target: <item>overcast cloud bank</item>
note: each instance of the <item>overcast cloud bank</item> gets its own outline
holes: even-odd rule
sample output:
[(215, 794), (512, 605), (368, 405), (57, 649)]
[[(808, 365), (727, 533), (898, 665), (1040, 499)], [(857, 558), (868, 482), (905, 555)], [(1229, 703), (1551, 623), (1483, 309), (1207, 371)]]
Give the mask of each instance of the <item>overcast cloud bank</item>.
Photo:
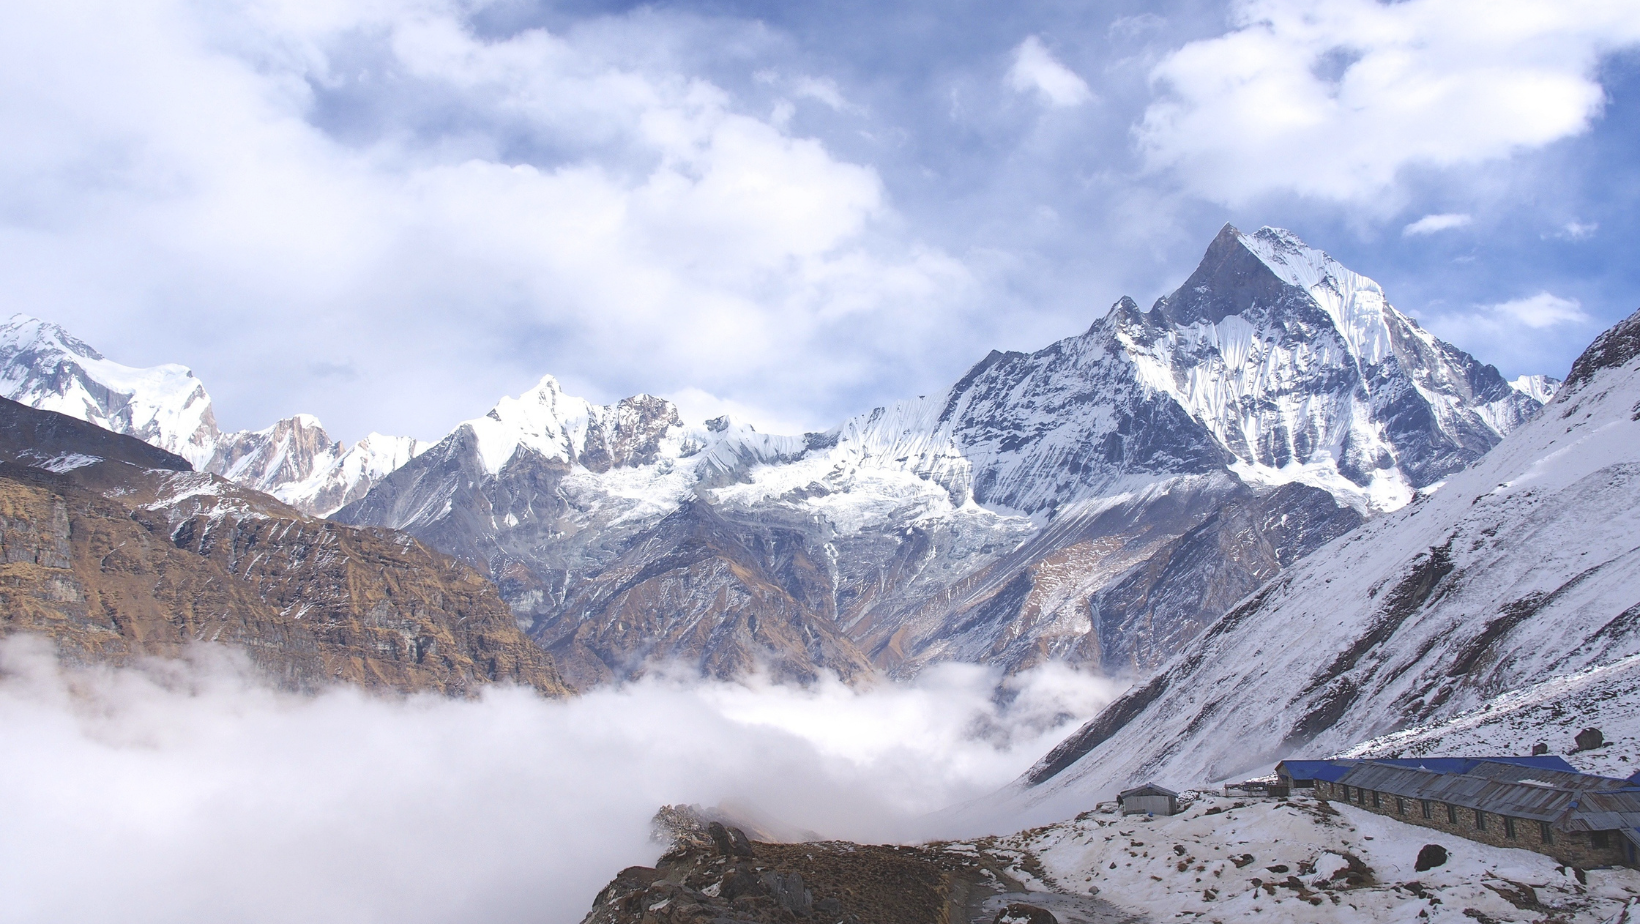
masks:
[(1121, 690), (1116, 684), (1059, 667), (1041, 668), (1004, 685), (1006, 706), (996, 705), (996, 673), (962, 664), (936, 668), (914, 683), (859, 691), (832, 680), (810, 688), (687, 681), (665, 675), (555, 703), (516, 689), (491, 690), (472, 702), (427, 696), (393, 701), (342, 688), (309, 698), (269, 690), (224, 648), (201, 647), (190, 662), (156, 662), (137, 669), (61, 668), (39, 639), (0, 640), (0, 817), (7, 819), (0, 847), (0, 921), (319, 922), (579, 921), (597, 890), (622, 866), (653, 862), (660, 847), (649, 840), (649, 818), (662, 803), (737, 804), (799, 829), (869, 841), (916, 838), (922, 815), (1005, 784)]
[[(751, 4), (561, 7), (522, 0), (277, 0), (199, 5), (176, 0), (65, 0), (16, 10), (0, 37), (0, 274), (13, 309), (61, 323), (133, 365), (186, 362), (211, 384), (226, 428), (259, 427), (298, 411), (314, 413), (349, 442), (372, 429), (430, 438), (550, 373), (599, 402), (641, 391), (677, 397), (692, 418), (733, 410), (777, 432), (823, 428), (871, 406), (944, 387), (991, 349), (1033, 349), (1084, 328), (1123, 293), (1145, 302), (1181, 281), (1221, 222), (1286, 225), (1392, 287), (1401, 260), (1440, 260), (1446, 303), (1498, 302), (1547, 288), (1609, 319), (1633, 308), (1621, 269), (1606, 269), (1611, 295), (1544, 276), (1569, 254), (1543, 252), (1547, 240), (1615, 254), (1629, 224), (1623, 156), (1522, 160), (1599, 128), (1628, 72), (1619, 53), (1640, 41), (1640, 15), (1626, 2), (1243, 0), (1223, 8), (1173, 3), (955, 10), (915, 2), (814, 14)], [(1418, 238), (1431, 246), (1406, 256), (1373, 241), (1426, 215), (1471, 214), (1469, 233)], [(1572, 345), (1539, 341), (1513, 372), (1556, 372)], [(1538, 251), (1513, 253), (1498, 235), (1506, 225)], [(1481, 262), (1440, 248), (1485, 241)], [(1489, 360), (1494, 334), (1460, 344)]]

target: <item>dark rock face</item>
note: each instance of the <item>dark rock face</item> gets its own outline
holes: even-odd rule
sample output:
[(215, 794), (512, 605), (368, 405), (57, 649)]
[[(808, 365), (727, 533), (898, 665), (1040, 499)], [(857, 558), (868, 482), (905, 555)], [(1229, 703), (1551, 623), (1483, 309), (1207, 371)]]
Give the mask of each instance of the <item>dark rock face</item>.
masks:
[[(472, 692), (485, 683), (512, 682), (558, 696), (567, 692), (549, 658), (520, 632), (494, 588), (481, 574), (403, 534), (311, 519), (273, 499), (207, 474), (192, 473), (183, 461), (140, 442), (71, 418), (6, 402), (0, 412), (9, 425), (0, 428), (0, 634), (27, 632), (49, 637), (71, 661), (120, 663), (143, 656), (176, 656), (200, 639), (233, 644), (282, 686), (305, 690), (340, 681), (399, 691)], [(60, 463), (65, 456), (74, 464), (60, 473), (31, 465)]]
[(0, 398), (0, 453), (24, 464), (50, 464), (55, 459), (82, 455), (149, 469), (191, 473), (193, 467), (182, 458), (137, 439), (130, 438), (61, 414), (39, 411), (5, 398)]
[(1573, 364), (1562, 388), (1567, 391), (1574, 390), (1590, 380), (1601, 369), (1618, 368), (1628, 364), (1635, 356), (1640, 355), (1640, 312), (1639, 310), (1597, 337)]
[[(987, 894), (981, 860), (933, 848), (859, 845), (839, 842), (791, 844), (747, 842), (737, 828), (729, 827), (721, 844), (699, 832), (683, 834), (653, 868), (624, 869), (599, 895), (582, 924), (933, 924), (970, 919), (967, 902), (973, 895)], [(747, 844), (744, 850), (728, 841)]]
[(1415, 871), (1424, 872), (1444, 865), (1449, 859), (1448, 851), (1442, 845), (1432, 844), (1427, 844), (1420, 849), (1415, 862)]

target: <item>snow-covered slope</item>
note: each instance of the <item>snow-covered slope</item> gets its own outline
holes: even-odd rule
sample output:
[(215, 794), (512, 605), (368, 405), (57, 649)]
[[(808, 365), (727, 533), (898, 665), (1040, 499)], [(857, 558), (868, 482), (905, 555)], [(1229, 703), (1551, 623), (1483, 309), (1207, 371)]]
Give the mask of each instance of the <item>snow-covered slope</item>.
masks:
[[(1309, 799), (1250, 801), (1203, 795), (1181, 814), (1167, 817), (1121, 816), (1108, 811), (1087, 811), (1074, 819), (1004, 837), (944, 847), (955, 852), (971, 851), (1017, 863), (1010, 872), (1026, 875), (1033, 891), (1015, 899), (1055, 908), (1054, 893), (1092, 893), (1145, 921), (1268, 922), (1272, 924), (1351, 924), (1355, 922), (1431, 922), (1435, 924), (1560, 921), (1599, 924), (1620, 920), (1626, 906), (1640, 900), (1640, 872), (1623, 868), (1576, 871), (1531, 850), (1501, 848), (1407, 824), (1348, 805), (1318, 803)], [(1439, 866), (1419, 871), (1415, 865), (1422, 847), (1433, 842), (1444, 846), (1449, 858)]]
[[(1443, 721), (1390, 733), (1349, 748), (1340, 757), (1370, 757), (1473, 756), (1513, 753), (1542, 743), (1586, 773), (1625, 779), (1640, 771), (1640, 655), (1635, 655), (1507, 692), (1476, 708)], [(1590, 727), (1602, 731), (1603, 745), (1587, 750), (1578, 749), (1574, 737)]]
[(1245, 772), (1286, 756), (1323, 756), (1407, 726), (1446, 721), (1508, 692), (1640, 654), (1640, 405), (1640, 318), (1639, 312), (1598, 338), (1577, 362), (1546, 409), (1437, 491), (1328, 545), (1239, 604), (1180, 653), (1162, 672), (1121, 699), (1049, 755), (1018, 786), (989, 808), (1034, 818), (1062, 817), (1088, 801), (1144, 778), (1181, 788)]
[(373, 434), (350, 448), (330, 438), (312, 415), (296, 415), (263, 430), (223, 433), (218, 429), (208, 392), (190, 370), (175, 363), (140, 369), (113, 362), (59, 326), (18, 314), (0, 326), (0, 394), (29, 406), (64, 413), (113, 431), (135, 437), (185, 458), (197, 470), (219, 474), (275, 496), (308, 514), (323, 516), (364, 495), (375, 481), (405, 462), (426, 445), (409, 438)]
[[(461, 427), (337, 516), (349, 522), (398, 527), (491, 570), (521, 619), (583, 683), (622, 674), (650, 656), (683, 656), (724, 671), (767, 656), (801, 673), (830, 665), (851, 673), (867, 662), (907, 673), (932, 660), (974, 660), (1016, 667), (1055, 657), (1095, 664), (1112, 673), (1148, 672), (1239, 598), (1303, 554), (1468, 464), (1540, 406), (1488, 367), (1436, 339), (1390, 307), (1377, 285), (1276, 228), (1245, 235), (1227, 225), (1185, 286), (1146, 311), (1124, 297), (1086, 331), (1030, 354), (993, 352), (946, 392), (875, 409), (826, 432), (775, 438), (727, 420), (688, 426), (665, 400), (640, 395), (607, 407), (564, 395), (552, 378)], [(838, 636), (856, 647), (835, 666), (809, 641), (794, 652), (755, 638), (775, 622), (810, 640)]]

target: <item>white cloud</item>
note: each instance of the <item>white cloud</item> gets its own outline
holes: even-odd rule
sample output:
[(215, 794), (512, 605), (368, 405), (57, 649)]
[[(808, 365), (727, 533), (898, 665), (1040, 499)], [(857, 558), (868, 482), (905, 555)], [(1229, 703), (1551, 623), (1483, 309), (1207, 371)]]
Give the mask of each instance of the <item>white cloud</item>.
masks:
[(1578, 241), (1590, 238), (1598, 231), (1599, 225), (1595, 222), (1582, 222), (1574, 220), (1565, 224), (1554, 236), (1564, 239)]
[(1037, 36), (1029, 36), (1014, 50), (1014, 61), (1007, 75), (1008, 86), (1019, 93), (1036, 93), (1048, 105), (1055, 108), (1076, 107), (1093, 99), (1092, 92), (1084, 80), (1056, 59)]
[[(621, 55), (618, 24), (587, 41), (539, 30), (486, 39), (463, 18), (464, 5), (434, 1), (222, 4), (67, 0), (13, 15), (0, 38), (0, 104), (8, 139), (0, 154), (0, 270), (16, 308), (60, 322), (128, 362), (186, 361), (208, 382), (228, 426), (260, 425), (297, 409), (315, 412), (347, 437), (373, 429), (433, 436), (550, 371), (604, 399), (692, 386), (761, 402), (775, 415), (860, 387), (862, 363), (899, 375), (922, 364), (937, 332), (971, 301), (973, 282), (957, 260), (918, 245), (897, 229), (878, 174), (745, 111), (719, 86)], [(359, 373), (353, 383), (305, 375), (312, 357), (345, 353)], [(804, 76), (792, 92), (828, 106), (849, 106), (833, 82)], [(641, 29), (665, 29), (665, 17), (647, 15)], [(830, 348), (854, 336), (851, 352)], [(862, 324), (880, 335), (860, 341)]]
[(1542, 3), (1535, 0), (1243, 0), (1234, 7), (1234, 32), (1185, 45), (1156, 66), (1151, 77), (1164, 96), (1150, 106), (1136, 132), (1150, 167), (1175, 170), (1192, 193), (1234, 206), (1266, 192), (1285, 191), (1385, 210), (1396, 208), (1393, 192), (1399, 172), (1410, 166), (1449, 168), (1491, 161), (1583, 132), (1602, 110), (1604, 95), (1595, 75), (1602, 54), (1640, 42), (1640, 17), (1629, 3), (1588, 0)]
[(1472, 223), (1472, 217), (1466, 214), (1444, 213), (1427, 215), (1405, 226), (1402, 231), (1403, 236), (1421, 236), (1433, 234), (1437, 232), (1466, 226)]
[(796, 829), (872, 840), (918, 836), (920, 815), (1003, 785), (1118, 691), (1114, 685), (1057, 666), (1013, 680), (1009, 706), (994, 702), (995, 672), (971, 666), (948, 665), (911, 684), (860, 692), (833, 681), (806, 688), (679, 681), (662, 676), (559, 703), (519, 690), (494, 690), (471, 702), (427, 696), (395, 701), (344, 689), (309, 697), (273, 693), (248, 677), (242, 662), (202, 647), (191, 664), (157, 663), (142, 669), (62, 669), (35, 639), (0, 639), (0, 812), (7, 821), (0, 848), (1, 919), (186, 924), (212, 922), (507, 921), (575, 924), (598, 891), (621, 867), (654, 862), (659, 848), (648, 840), (648, 819), (662, 803), (732, 803)]
[(1582, 309), (1578, 299), (1563, 298), (1544, 291), (1531, 296), (1487, 306), (1482, 309), (1483, 315), (1490, 315), (1502, 321), (1516, 323), (1532, 329), (1541, 329), (1566, 324), (1578, 324), (1589, 323), (1592, 319)]

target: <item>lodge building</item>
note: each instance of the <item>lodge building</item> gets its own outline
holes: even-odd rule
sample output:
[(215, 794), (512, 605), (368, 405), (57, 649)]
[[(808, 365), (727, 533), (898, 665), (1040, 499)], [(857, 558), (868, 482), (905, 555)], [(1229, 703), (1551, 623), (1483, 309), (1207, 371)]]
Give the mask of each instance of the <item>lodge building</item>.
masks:
[(1312, 787), (1318, 799), (1349, 804), (1402, 821), (1501, 847), (1524, 848), (1547, 855), (1569, 866), (1584, 868), (1619, 865), (1640, 868), (1640, 774), (1625, 780), (1579, 773), (1558, 758), (1432, 758), (1387, 760), (1288, 761), (1278, 766), (1278, 774), (1299, 788)]

